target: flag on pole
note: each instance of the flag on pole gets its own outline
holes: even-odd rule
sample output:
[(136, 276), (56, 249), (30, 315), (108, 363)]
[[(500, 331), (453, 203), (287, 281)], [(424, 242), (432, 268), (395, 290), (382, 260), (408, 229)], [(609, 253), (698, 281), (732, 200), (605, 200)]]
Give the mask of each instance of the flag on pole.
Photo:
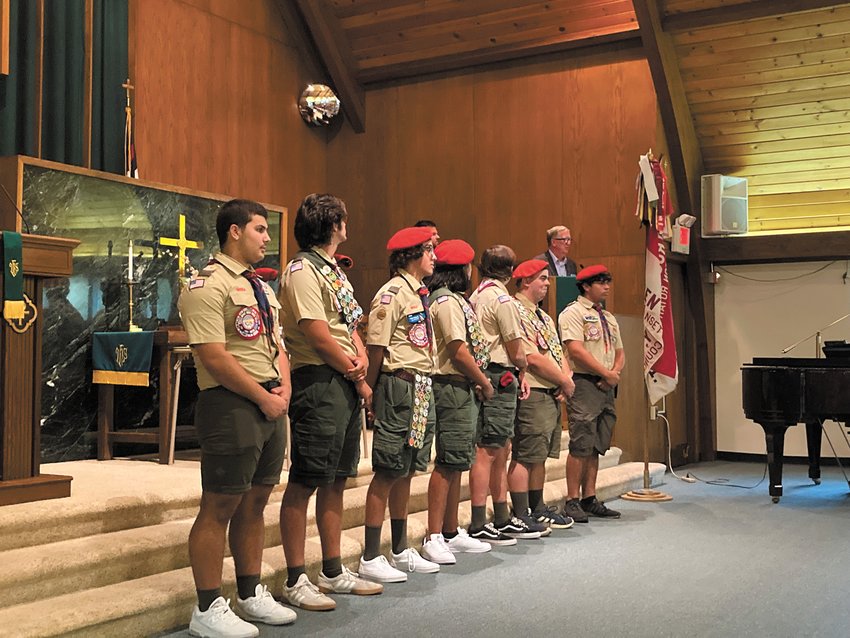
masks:
[(125, 119), (124, 144), (124, 164), (125, 176), (138, 179), (139, 175), (135, 149), (131, 101), (131, 92), (134, 88), (129, 79), (122, 86), (126, 92)]
[(652, 157), (651, 153), (641, 157), (639, 163), (641, 171), (638, 180), (638, 200), (637, 213), (646, 229), (646, 252), (645, 273), (646, 281), (644, 319), (644, 372), (650, 404), (653, 405), (676, 388), (678, 380), (678, 368), (664, 238), (671, 233), (670, 218), (673, 212), (672, 203), (667, 186), (667, 180), (660, 162)]

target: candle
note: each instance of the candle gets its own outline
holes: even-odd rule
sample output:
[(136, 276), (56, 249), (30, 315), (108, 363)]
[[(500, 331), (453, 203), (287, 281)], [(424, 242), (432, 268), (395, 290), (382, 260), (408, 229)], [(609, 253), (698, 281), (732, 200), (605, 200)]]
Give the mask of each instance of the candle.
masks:
[(133, 239), (129, 240), (128, 261), (128, 281), (134, 281), (133, 256)]

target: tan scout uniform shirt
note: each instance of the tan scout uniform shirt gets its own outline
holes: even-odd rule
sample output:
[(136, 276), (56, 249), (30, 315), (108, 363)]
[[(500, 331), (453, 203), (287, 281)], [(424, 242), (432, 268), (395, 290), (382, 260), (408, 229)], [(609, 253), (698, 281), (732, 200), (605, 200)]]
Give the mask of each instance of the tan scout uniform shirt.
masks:
[[(607, 311), (603, 311), (609, 325), (611, 336), (611, 342), (606, 350), (604, 331), (598, 312), (593, 308), (593, 304), (585, 296), (579, 296), (576, 301), (568, 305), (559, 316), (560, 337), (563, 343), (572, 340), (583, 342), (585, 348), (591, 355), (607, 369), (613, 369), (617, 349), (623, 348), (618, 324), (614, 315)], [(578, 364), (570, 359), (570, 364), (575, 373), (594, 374), (594, 372), (584, 369)]]
[[(534, 323), (521, 314), (521, 318), (523, 345), (526, 355), (537, 354), (545, 355), (554, 362), (557, 367), (561, 370), (562, 363), (551, 351), (547, 343), (545, 330), (549, 330), (553, 334), (557, 334), (554, 321), (544, 312), (540, 311), (539, 315), (535, 312), (540, 309), (529, 299), (523, 295), (518, 294), (515, 298), (528, 312), (535, 319)], [(526, 378), (531, 388), (552, 388), (556, 385), (532, 373), (530, 369), (526, 372)], [(538, 322), (542, 319), (545, 325), (541, 327)]]
[[(321, 365), (325, 363), (316, 351), (310, 346), (299, 324), (301, 320), (317, 320), (326, 322), (332, 337), (349, 357), (355, 357), (357, 353), (355, 344), (344, 321), (337, 308), (337, 297), (330, 283), (317, 269), (314, 264), (307, 259), (297, 257), (288, 264), (281, 287), (281, 318), (292, 370), (307, 365)], [(332, 257), (320, 249), (315, 249), (316, 253), (329, 262), (336, 263)], [(353, 289), (347, 278), (341, 283), (353, 293)]]
[(461, 340), (468, 344), (467, 339), (467, 333), (466, 318), (458, 300), (453, 297), (454, 293), (449, 292), (436, 297), (430, 308), (435, 336), (437, 357), (436, 374), (463, 374), (453, 364), (448, 352), (447, 347), (452, 341)]
[(471, 296), (470, 301), (477, 314), (485, 340), (489, 348), (492, 363), (507, 367), (514, 367), (504, 344), (523, 336), (519, 314), (503, 282), (485, 278)]
[(382, 371), (389, 372), (404, 369), (428, 374), (432, 373), (434, 364), (431, 340), (429, 338), (424, 316), (424, 307), (418, 291), (423, 285), (406, 271), (402, 270), (379, 290), (372, 301), (370, 310), (367, 334), (367, 345), (382, 346), (387, 349), (382, 366)]
[[(280, 325), (279, 320), (280, 305), (269, 285), (262, 281), (270, 306), (274, 323), (274, 333), (271, 340), (267, 338), (255, 297), (250, 282), (242, 275), (247, 269), (237, 261), (220, 252), (214, 255), (215, 263), (207, 265), (196, 278), (191, 281), (181, 294), (178, 303), (178, 308), (191, 345), (211, 343), (224, 343), (227, 350), (255, 381), (260, 382), (281, 379), (278, 367)], [(220, 385), (204, 367), (200, 360), (195, 359), (199, 389), (203, 390)]]

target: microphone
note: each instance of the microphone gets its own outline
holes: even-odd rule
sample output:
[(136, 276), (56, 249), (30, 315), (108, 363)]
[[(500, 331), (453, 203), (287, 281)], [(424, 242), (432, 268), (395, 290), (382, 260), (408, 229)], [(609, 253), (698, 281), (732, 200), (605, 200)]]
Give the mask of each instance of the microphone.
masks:
[(18, 207), (15, 201), (11, 196), (5, 187), (0, 182), (0, 187), (8, 200), (12, 203), (13, 206), (23, 222), (26, 229), (26, 234), (31, 234), (30, 228), (28, 222), (26, 218)]

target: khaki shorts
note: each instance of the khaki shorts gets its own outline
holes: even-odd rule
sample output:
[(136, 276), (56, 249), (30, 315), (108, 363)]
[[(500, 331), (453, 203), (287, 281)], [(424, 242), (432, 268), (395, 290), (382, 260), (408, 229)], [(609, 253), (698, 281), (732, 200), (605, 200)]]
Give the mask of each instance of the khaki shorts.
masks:
[(202, 452), (201, 465), (203, 491), (227, 494), (241, 494), (250, 490), (252, 485), (274, 485), (279, 483), (286, 447), (283, 417), (274, 421), (268, 421), (255, 403), (220, 386), (200, 391), (195, 410), (195, 424)]
[(289, 481), (313, 487), (329, 485), (338, 479), (356, 476), (359, 460), (362, 422), (359, 398), (352, 383), (327, 365), (310, 365), (295, 369), (291, 372), (293, 391), (289, 411), (292, 442)]
[(436, 464), (450, 470), (463, 471), (470, 469), (475, 458), (475, 445), (478, 411), (477, 403), (473, 390), (468, 387), (464, 388), (457, 385), (435, 381), (433, 386), (436, 408), (436, 427), (435, 432)]
[(599, 389), (593, 380), (574, 374), (575, 392), (568, 402), (569, 438), (569, 453), (575, 457), (588, 457), (595, 454), (602, 455), (609, 449), (616, 420), (616, 413), (614, 403), (615, 389), (604, 391)]
[(410, 427), (414, 388), (413, 384), (387, 373), (382, 373), (379, 378), (373, 401), (375, 416), (372, 450), (372, 461), (373, 471), (400, 478), (416, 471), (427, 471), (435, 429), (435, 413), (434, 400), (430, 404), (427, 427), (423, 446), (420, 450), (407, 444)]
[(501, 366), (492, 364), (482, 371), (490, 380), (495, 390), (493, 398), (481, 404), (478, 421), (477, 446), (491, 448), (503, 448), (514, 435), (514, 426), (518, 396), (518, 383), (515, 378), (507, 387), (501, 387), (499, 380), (507, 369)]
[(558, 401), (552, 394), (533, 388), (527, 400), (520, 401), (516, 417), (516, 431), (513, 439), (512, 452), (512, 459), (525, 464), (544, 464), (547, 458), (559, 458), (561, 450), (560, 406)]

